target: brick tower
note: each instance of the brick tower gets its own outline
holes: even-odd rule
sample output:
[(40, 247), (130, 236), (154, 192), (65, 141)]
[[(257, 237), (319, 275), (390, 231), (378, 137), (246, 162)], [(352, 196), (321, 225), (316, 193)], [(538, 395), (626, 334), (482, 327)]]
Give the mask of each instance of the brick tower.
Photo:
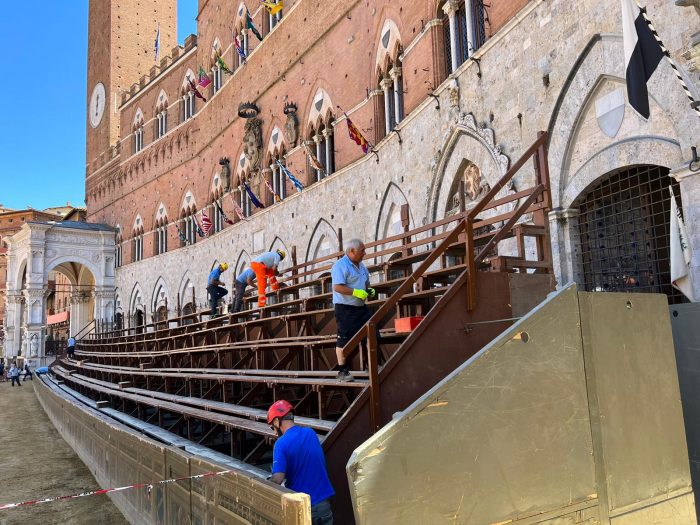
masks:
[(177, 0), (90, 0), (89, 5), (86, 139), (87, 143), (86, 176), (92, 173), (92, 162), (116, 143), (119, 137), (119, 115), (118, 110), (120, 91), (126, 90), (142, 76), (148, 74), (152, 66), (156, 65), (154, 49), (157, 29), (160, 28), (160, 57), (167, 55), (177, 43)]

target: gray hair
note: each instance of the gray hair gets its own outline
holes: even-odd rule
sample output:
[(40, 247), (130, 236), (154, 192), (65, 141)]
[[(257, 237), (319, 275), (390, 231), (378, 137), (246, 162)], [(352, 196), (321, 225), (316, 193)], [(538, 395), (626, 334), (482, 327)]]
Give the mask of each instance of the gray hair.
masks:
[(353, 250), (357, 250), (362, 246), (364, 246), (364, 244), (360, 239), (354, 238), (347, 242), (345, 250), (345, 253), (348, 253)]

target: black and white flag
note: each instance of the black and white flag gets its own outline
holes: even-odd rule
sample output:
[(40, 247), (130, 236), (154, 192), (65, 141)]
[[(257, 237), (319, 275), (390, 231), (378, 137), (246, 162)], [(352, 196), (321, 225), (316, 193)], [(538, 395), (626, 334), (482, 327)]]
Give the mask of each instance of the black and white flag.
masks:
[(647, 83), (664, 56), (663, 50), (655, 38), (647, 22), (644, 17), (641, 9), (634, 0), (621, 0), (622, 8), (622, 18), (625, 64), (625, 70), (628, 100), (633, 109), (647, 120), (650, 116), (649, 101)]

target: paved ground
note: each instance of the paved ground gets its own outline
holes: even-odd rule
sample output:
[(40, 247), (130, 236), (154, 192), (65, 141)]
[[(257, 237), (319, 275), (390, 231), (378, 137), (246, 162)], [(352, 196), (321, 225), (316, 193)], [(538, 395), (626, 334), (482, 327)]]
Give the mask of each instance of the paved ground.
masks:
[[(18, 502), (52, 496), (74, 494), (99, 488), (94, 478), (78, 457), (58, 433), (46, 415), (36, 397), (29, 381), (21, 387), (11, 387), (9, 382), (0, 382), (0, 504)], [(126, 521), (107, 496), (101, 495), (66, 501), (49, 503), (16, 509), (0, 510), (0, 525), (28, 524), (47, 525), (128, 525)]]

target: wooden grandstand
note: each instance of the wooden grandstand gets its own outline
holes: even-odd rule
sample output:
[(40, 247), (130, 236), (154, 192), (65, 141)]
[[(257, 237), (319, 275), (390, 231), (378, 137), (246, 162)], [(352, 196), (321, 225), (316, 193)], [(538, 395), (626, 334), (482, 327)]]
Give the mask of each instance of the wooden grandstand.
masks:
[[(366, 263), (378, 298), (370, 303), (375, 315), (345, 348), (355, 381), (346, 383), (335, 378), (335, 326), (329, 270), (343, 250), (313, 261), (297, 262), (280, 278), (281, 290), (269, 294), (268, 307), (256, 309), (254, 296), (247, 297), (243, 312), (213, 317), (203, 311), (129, 329), (96, 331), (79, 339), (74, 360), (61, 355), (51, 368), (54, 383), (121, 415), (135, 427), (156, 428), (263, 470), (269, 467), (274, 434), (266, 422), (266, 409), (276, 399), (287, 399), (294, 405), (297, 423), (314, 429), (323, 443), (336, 493), (338, 522), (352, 521), (345, 466), (354, 448), (506, 328), (514, 320), (539, 303), (553, 287), (547, 213), (551, 206), (545, 132), (476, 205), (440, 221), (409, 230), (408, 209), (402, 209), (404, 233), (366, 244)], [(533, 185), (508, 193), (503, 190), (531, 158), (534, 165)], [(394, 318), (423, 315), (423, 320), (413, 332), (401, 333), (394, 330)], [(513, 255), (499, 255), (499, 243), (510, 238)], [(528, 248), (537, 256), (525, 257)]]

